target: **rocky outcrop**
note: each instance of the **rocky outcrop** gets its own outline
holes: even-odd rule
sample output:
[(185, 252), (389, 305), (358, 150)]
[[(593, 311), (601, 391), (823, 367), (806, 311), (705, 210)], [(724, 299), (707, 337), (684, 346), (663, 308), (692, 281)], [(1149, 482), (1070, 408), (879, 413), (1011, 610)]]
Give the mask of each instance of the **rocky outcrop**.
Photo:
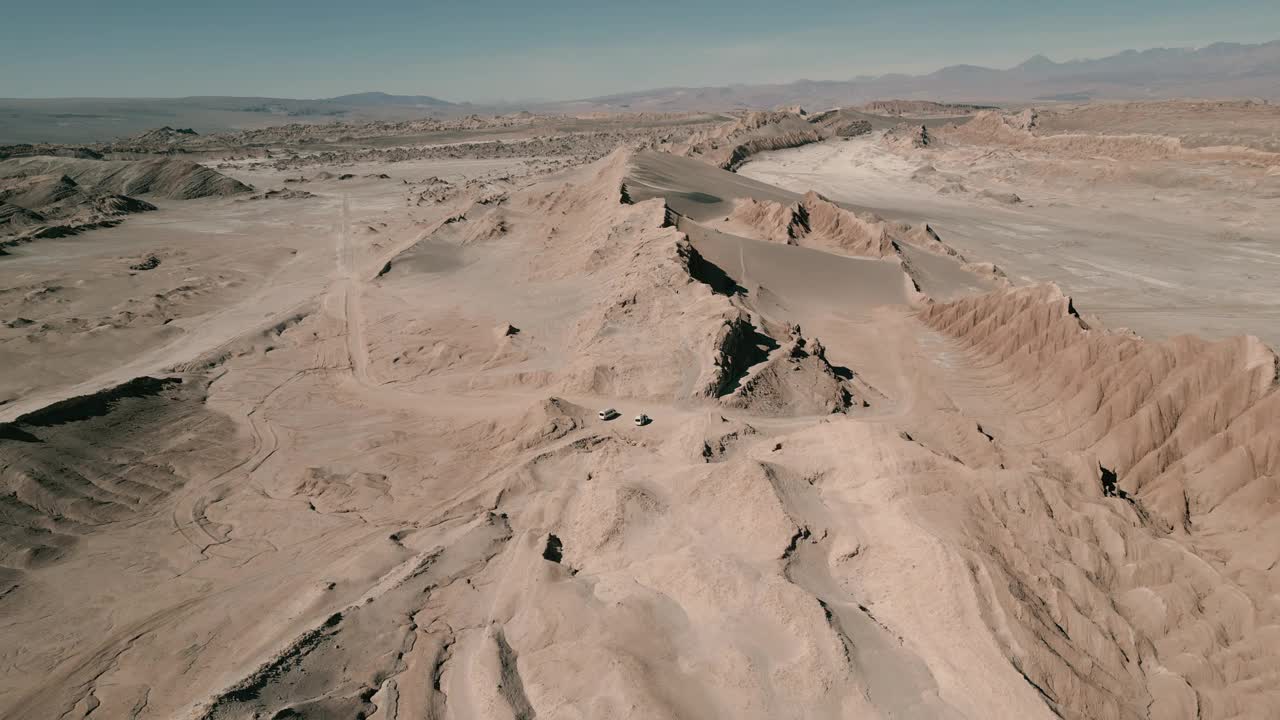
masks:
[(138, 199), (118, 194), (98, 194), (84, 189), (72, 179), (64, 175), (37, 175), (0, 178), (0, 246), (21, 244), (35, 239), (65, 237), (95, 228), (112, 226), (121, 222), (127, 214), (156, 210), (155, 206)]
[(1014, 664), (1062, 717), (1239, 717), (1280, 703), (1271, 675), (1280, 614), (1273, 595), (1280, 584), (1280, 486), (1280, 367), (1276, 354), (1254, 338), (1241, 337), (1212, 342), (1185, 336), (1158, 343), (1088, 326), (1057, 287), (1046, 285), (1000, 291), (923, 309), (919, 319), (944, 334), (973, 359), (1003, 412), (1018, 417), (1019, 441), (1055, 458), (1027, 474), (1030, 489), (1000, 491), (1018, 502), (991, 499), (999, 523), (973, 534), (977, 547), (994, 547), (976, 536), (1034, 532), (1038, 542), (1005, 546), (983, 570), (994, 604), (987, 616)]
[(823, 140), (827, 135), (799, 112), (775, 111), (771, 112), (749, 112), (737, 121), (713, 130), (696, 133), (681, 146), (675, 149), (677, 153), (701, 158), (723, 169), (734, 171), (756, 153), (795, 147)]
[(806, 341), (797, 328), (760, 363), (750, 368), (740, 380), (736, 389), (721, 400), (725, 406), (746, 409), (765, 415), (811, 415), (843, 412), (852, 407), (867, 407), (874, 392), (851, 373), (844, 377), (828, 362), (822, 345), (818, 340)]
[(809, 121), (829, 137), (847, 138), (867, 134), (873, 131), (873, 126), (870, 120), (862, 114), (852, 110), (843, 108), (836, 108), (809, 116)]
[(901, 258), (900, 244), (908, 244), (942, 254), (956, 256), (956, 252), (944, 244), (929, 226), (889, 222), (871, 213), (853, 211), (839, 206), (816, 192), (810, 191), (799, 202), (789, 205), (773, 201), (745, 198), (737, 200), (728, 221), (750, 229), (752, 235), (769, 241), (814, 248), (849, 256), (880, 258)]
[[(1194, 522), (1196, 513), (1207, 512), (1230, 497), (1223, 484), (1240, 488), (1280, 468), (1280, 425), (1268, 426), (1280, 410), (1276, 355), (1256, 338), (1242, 337), (1212, 342), (1186, 336), (1157, 344), (1132, 335), (1091, 329), (1079, 318), (1067, 297), (1053, 285), (998, 292), (952, 303), (931, 305), (920, 313), (926, 323), (957, 338), (966, 347), (998, 360), (1000, 370), (1032, 387), (1023, 403), (1052, 401), (1062, 411), (1038, 425), (1045, 440), (1063, 449), (1096, 453), (1099, 462), (1117, 474), (1117, 485), (1146, 505), (1150, 517), (1168, 532)], [(1257, 447), (1249, 462), (1240, 465), (1237, 458), (1215, 453), (1226, 434), (1238, 438), (1237, 447)], [(1197, 502), (1184, 494), (1192, 490)]]
[(1051, 154), (1058, 157), (1087, 159), (1101, 156), (1119, 160), (1158, 160), (1174, 157), (1184, 152), (1183, 144), (1178, 138), (1146, 134), (1110, 135), (1072, 133), (1038, 134), (1038, 116), (1034, 110), (1028, 109), (1016, 114), (1006, 114), (995, 111), (984, 111), (963, 124), (947, 126), (938, 130), (938, 135), (949, 142), (989, 146), (1001, 146)]
[(927, 127), (923, 124), (901, 123), (886, 131), (883, 137), (883, 141), (892, 148), (902, 151), (925, 148), (931, 145), (933, 140)]
[(867, 112), (879, 115), (894, 116), (928, 117), (968, 115), (983, 110), (991, 109), (991, 106), (985, 106), (916, 100), (884, 100), (867, 103), (861, 108)]
[(130, 214), (155, 210), (155, 205), (131, 196), (135, 194), (151, 194), (168, 198), (183, 199), (229, 195), (250, 191), (249, 187), (201, 165), (181, 160), (112, 161), (44, 156), (0, 160), (0, 202), (6, 210), (0, 210), (0, 245), (14, 245), (40, 238), (64, 237), (93, 229), (117, 224)]
[(93, 194), (106, 193), (136, 195), (152, 195), (172, 199), (189, 199), (228, 196), (251, 191), (250, 187), (207, 167), (184, 159), (167, 158), (131, 161), (127, 160), (88, 160), (72, 158), (32, 157), (12, 159), (0, 162), (0, 177), (61, 176), (74, 181), (82, 190)]

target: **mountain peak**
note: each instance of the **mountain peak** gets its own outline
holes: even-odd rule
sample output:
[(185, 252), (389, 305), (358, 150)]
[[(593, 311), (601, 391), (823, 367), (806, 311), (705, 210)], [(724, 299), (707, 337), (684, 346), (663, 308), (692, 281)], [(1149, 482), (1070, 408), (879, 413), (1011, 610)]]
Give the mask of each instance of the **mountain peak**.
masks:
[(378, 91), (371, 91), (329, 98), (330, 101), (355, 105), (391, 105), (414, 106), (450, 106), (454, 104), (431, 96), (419, 95), (396, 95)]
[(1032, 70), (1052, 68), (1058, 65), (1044, 54), (1036, 54), (1015, 67), (1014, 69), (1021, 70)]

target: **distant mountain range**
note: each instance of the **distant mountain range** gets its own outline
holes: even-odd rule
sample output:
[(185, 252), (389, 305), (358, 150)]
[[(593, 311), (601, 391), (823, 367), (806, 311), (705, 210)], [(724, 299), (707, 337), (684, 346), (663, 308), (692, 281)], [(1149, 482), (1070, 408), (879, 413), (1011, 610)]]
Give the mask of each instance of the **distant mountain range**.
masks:
[(190, 127), (202, 133), (302, 122), (307, 123), (341, 120), (401, 120), (440, 115), (453, 115), (473, 111), (470, 105), (454, 103), (426, 95), (394, 95), (381, 92), (367, 92), (322, 99), (296, 99), (263, 97), (199, 96), (179, 98), (100, 98), (0, 99), (0, 143), (41, 142), (72, 143), (106, 141), (133, 135), (159, 126)]
[(988, 104), (1115, 99), (1154, 99), (1175, 97), (1280, 99), (1280, 40), (1259, 44), (1218, 43), (1201, 48), (1160, 48), (1141, 51), (1130, 50), (1099, 59), (1056, 62), (1039, 54), (1010, 69), (996, 69), (970, 65), (952, 65), (926, 75), (894, 74), (856, 77), (843, 81), (801, 81), (779, 84), (665, 88), (562, 102), (516, 105), (455, 103), (429, 96), (366, 92), (316, 100), (221, 96), (153, 99), (66, 98), (62, 99), (0, 99), (0, 143), (106, 141), (161, 126), (190, 127), (202, 132), (330, 120), (397, 120), (478, 112), (507, 112), (524, 108), (535, 112), (728, 110), (800, 104), (820, 108), (853, 105), (884, 99), (920, 99)]
[(926, 75), (894, 74), (856, 77), (846, 81), (800, 81), (780, 84), (658, 89), (593, 98), (557, 106), (651, 110), (715, 110), (797, 104), (825, 107), (860, 104), (874, 100), (891, 98), (994, 103), (1045, 101), (1083, 101), (1093, 99), (1148, 99), (1182, 97), (1223, 98), (1253, 97), (1280, 100), (1280, 40), (1259, 44), (1218, 43), (1201, 48), (1158, 48), (1141, 51), (1129, 50), (1105, 58), (1056, 62), (1039, 54), (1010, 69), (996, 69), (970, 65), (952, 65)]
[(394, 95), (381, 92), (366, 92), (341, 96), (322, 101), (339, 105), (347, 105), (359, 107), (380, 106), (397, 106), (439, 108), (449, 108), (458, 107), (457, 104), (429, 96), (417, 95)]

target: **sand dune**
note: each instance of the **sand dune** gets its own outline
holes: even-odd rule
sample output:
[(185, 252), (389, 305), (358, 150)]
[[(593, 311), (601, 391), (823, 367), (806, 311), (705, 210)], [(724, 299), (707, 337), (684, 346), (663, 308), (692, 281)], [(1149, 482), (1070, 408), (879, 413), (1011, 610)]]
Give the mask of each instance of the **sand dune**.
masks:
[(938, 298), (949, 298), (961, 292), (987, 289), (1005, 282), (1004, 273), (994, 265), (970, 263), (958, 251), (940, 239), (928, 224), (889, 222), (874, 213), (847, 203), (837, 204), (811, 190), (800, 197), (725, 171), (659, 153), (640, 153), (625, 183), (629, 198), (662, 198), (671, 213), (690, 220), (707, 229), (763, 240), (813, 248), (853, 257), (892, 258), (902, 265), (912, 292), (920, 290)]

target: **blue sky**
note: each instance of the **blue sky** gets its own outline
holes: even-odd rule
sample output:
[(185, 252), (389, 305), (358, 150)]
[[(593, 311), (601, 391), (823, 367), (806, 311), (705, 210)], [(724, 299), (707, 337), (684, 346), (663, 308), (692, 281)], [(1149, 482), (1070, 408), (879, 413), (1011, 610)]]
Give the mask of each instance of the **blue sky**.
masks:
[(810, 0), (635, 0), (625, 3), (577, 0), (475, 0), (471, 2), (288, 0), (116, 0), (5, 0), (0, 27), (0, 97), (241, 95), (320, 97), (370, 90), (433, 95), (452, 100), (563, 99), (666, 86), (847, 78), (889, 72), (928, 72), (947, 64), (964, 63), (1009, 67), (1038, 52), (1062, 60), (1157, 46), (1198, 46), (1217, 41), (1259, 42), (1280, 38), (1280, 2), (1177, 0), (972, 1), (912, 0), (881, 2)]

